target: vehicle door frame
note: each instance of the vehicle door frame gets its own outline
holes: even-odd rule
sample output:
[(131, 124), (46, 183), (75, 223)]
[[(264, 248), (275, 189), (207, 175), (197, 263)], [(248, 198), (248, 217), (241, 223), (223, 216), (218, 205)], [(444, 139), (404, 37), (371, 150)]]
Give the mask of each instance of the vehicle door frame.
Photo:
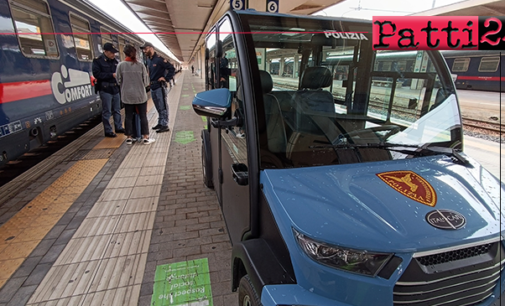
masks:
[[(254, 49), (250, 35), (238, 34), (244, 32), (238, 16), (235, 12), (229, 10), (216, 24), (215, 28), (219, 33), (219, 27), (228, 19), (233, 30), (232, 36), (235, 45), (240, 76), (246, 120), (245, 121), (246, 133), (248, 177), (249, 225), (247, 230), (241, 233), (240, 239), (231, 239), (232, 245), (244, 240), (259, 237), (258, 223), (259, 192), (260, 188), (259, 183), (259, 159), (258, 134), (256, 124), (256, 93), (262, 91), (259, 82), (254, 83), (253, 78), (259, 78), (259, 72), (251, 66), (250, 60), (252, 51), (248, 49)], [(212, 154), (217, 153), (220, 157), (213, 157), (213, 171), (213, 179), (216, 192), (219, 188), (220, 195), (218, 197), (221, 208), (225, 208), (225, 192), (231, 192), (233, 191), (221, 189), (224, 176), (231, 175), (231, 167), (222, 164), (222, 154), (227, 154), (227, 150), (224, 146), (222, 137), (220, 132), (218, 133), (211, 133), (211, 143), (218, 144), (219, 148), (212, 148)], [(230, 238), (232, 237), (229, 226), (230, 222), (226, 222), (225, 212), (223, 209), (223, 215), (229, 231)], [(219, 80), (219, 69), (216, 68), (216, 75)], [(215, 57), (216, 67), (220, 58)], [(216, 43), (220, 40), (219, 35), (217, 35)], [(219, 130), (221, 128), (211, 127), (211, 130), (215, 129)], [(240, 186), (236, 182), (232, 182), (237, 186)], [(217, 162), (218, 166), (214, 166)]]

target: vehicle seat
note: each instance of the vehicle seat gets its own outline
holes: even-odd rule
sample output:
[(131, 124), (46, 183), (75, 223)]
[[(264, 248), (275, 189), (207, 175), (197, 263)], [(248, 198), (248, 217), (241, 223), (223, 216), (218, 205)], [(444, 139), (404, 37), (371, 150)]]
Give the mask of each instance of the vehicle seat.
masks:
[(274, 153), (285, 152), (287, 143), (285, 127), (280, 108), (277, 98), (273, 95), (271, 93), (273, 86), (273, 81), (271, 75), (266, 71), (260, 70), (260, 74), (261, 84), (264, 102), (267, 129), (268, 147), (270, 151)]
[(330, 92), (322, 89), (331, 85), (332, 77), (330, 70), (324, 67), (307, 67), (303, 73), (301, 79), (301, 89), (296, 92), (292, 100), (292, 105), (296, 111), (295, 122), (296, 130), (302, 132), (317, 134), (321, 134), (320, 130), (310, 117), (319, 115), (320, 116), (335, 114), (335, 106), (333, 96)]
[(334, 123), (335, 107), (333, 96), (330, 92), (322, 89), (330, 86), (332, 82), (331, 72), (326, 67), (307, 67), (301, 77), (300, 90), (296, 91), (291, 100), (292, 111), (289, 118), (293, 131), (288, 140), (286, 156), (292, 161), (295, 166), (327, 165), (338, 163), (338, 157), (336, 153), (332, 148), (314, 150), (308, 149), (314, 145), (329, 144), (338, 137), (339, 133)]

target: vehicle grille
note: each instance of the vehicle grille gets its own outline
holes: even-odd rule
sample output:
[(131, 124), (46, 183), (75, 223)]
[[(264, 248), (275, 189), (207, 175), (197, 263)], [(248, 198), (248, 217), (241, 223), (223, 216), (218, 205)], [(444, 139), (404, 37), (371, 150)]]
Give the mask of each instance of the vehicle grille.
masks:
[(458, 260), (476, 256), (488, 253), (490, 248), (491, 248), (492, 244), (484, 244), (486, 245), (477, 246), (443, 253), (421, 257), (416, 259), (420, 264), (426, 266), (431, 265), (435, 265), (439, 264)]
[(452, 306), (474, 305), (479, 303), (491, 296), (503, 270), (505, 259), (501, 258), (504, 251), (500, 242), (489, 244), (415, 258), (411, 262), (394, 287), (394, 305), (412, 305), (417, 306), (424, 305), (435, 306), (439, 305)]

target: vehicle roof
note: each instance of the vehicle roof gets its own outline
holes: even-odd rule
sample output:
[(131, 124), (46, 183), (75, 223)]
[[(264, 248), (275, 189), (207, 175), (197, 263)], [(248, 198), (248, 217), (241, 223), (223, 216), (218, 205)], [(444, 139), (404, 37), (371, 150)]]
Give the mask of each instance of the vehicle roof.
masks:
[(234, 10), (234, 12), (240, 15), (268, 16), (286, 17), (307, 19), (318, 20), (341, 21), (348, 22), (353, 22), (367, 24), (371, 24), (372, 22), (368, 20), (348, 18), (336, 17), (321, 16), (307, 15), (297, 15), (291, 14), (275, 13), (261, 12), (254, 9), (248, 9), (244, 10)]

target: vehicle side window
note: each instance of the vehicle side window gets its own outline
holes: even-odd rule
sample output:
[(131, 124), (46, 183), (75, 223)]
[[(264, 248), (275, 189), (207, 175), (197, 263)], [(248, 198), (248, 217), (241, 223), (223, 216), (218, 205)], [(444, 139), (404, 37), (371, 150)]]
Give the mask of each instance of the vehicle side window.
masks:
[(91, 45), (91, 41), (92, 42), (90, 33), (91, 33), (89, 22), (83, 19), (72, 14), (70, 14), (70, 20), (73, 33), (74, 43), (76, 50), (78, 60), (83, 61), (93, 61), (93, 51)]
[(216, 79), (215, 81), (216, 75), (215, 65), (216, 49), (216, 44), (217, 38), (216, 40), (217, 35), (216, 34), (214, 29), (213, 32), (207, 36), (206, 43), (206, 47), (209, 51), (209, 58), (206, 62), (206, 91), (211, 89), (216, 88)]
[(470, 58), (455, 58), (452, 67), (452, 72), (464, 72), (468, 71), (469, 64), (470, 62)]
[(481, 59), (478, 71), (481, 72), (495, 72), (497, 71), (500, 60), (500, 58), (498, 57), (483, 57)]
[(232, 96), (232, 103), (231, 116), (244, 119), (244, 121), (242, 125), (231, 128), (227, 131), (223, 129), (222, 136), (228, 147), (229, 152), (236, 163), (247, 164), (247, 154), (245, 120), (245, 113), (240, 74), (240, 68), (238, 63), (237, 52), (233, 39), (231, 23), (227, 18), (219, 27), (219, 39), (222, 43), (223, 51), (222, 57), (218, 59), (219, 66), (219, 88), (229, 88)]
[(46, 1), (38, 0), (17, 0), (11, 2), (11, 9), (16, 31), (23, 54), (28, 57), (42, 57), (59, 58), (59, 53), (56, 38), (54, 34), (54, 29), (49, 8)]

